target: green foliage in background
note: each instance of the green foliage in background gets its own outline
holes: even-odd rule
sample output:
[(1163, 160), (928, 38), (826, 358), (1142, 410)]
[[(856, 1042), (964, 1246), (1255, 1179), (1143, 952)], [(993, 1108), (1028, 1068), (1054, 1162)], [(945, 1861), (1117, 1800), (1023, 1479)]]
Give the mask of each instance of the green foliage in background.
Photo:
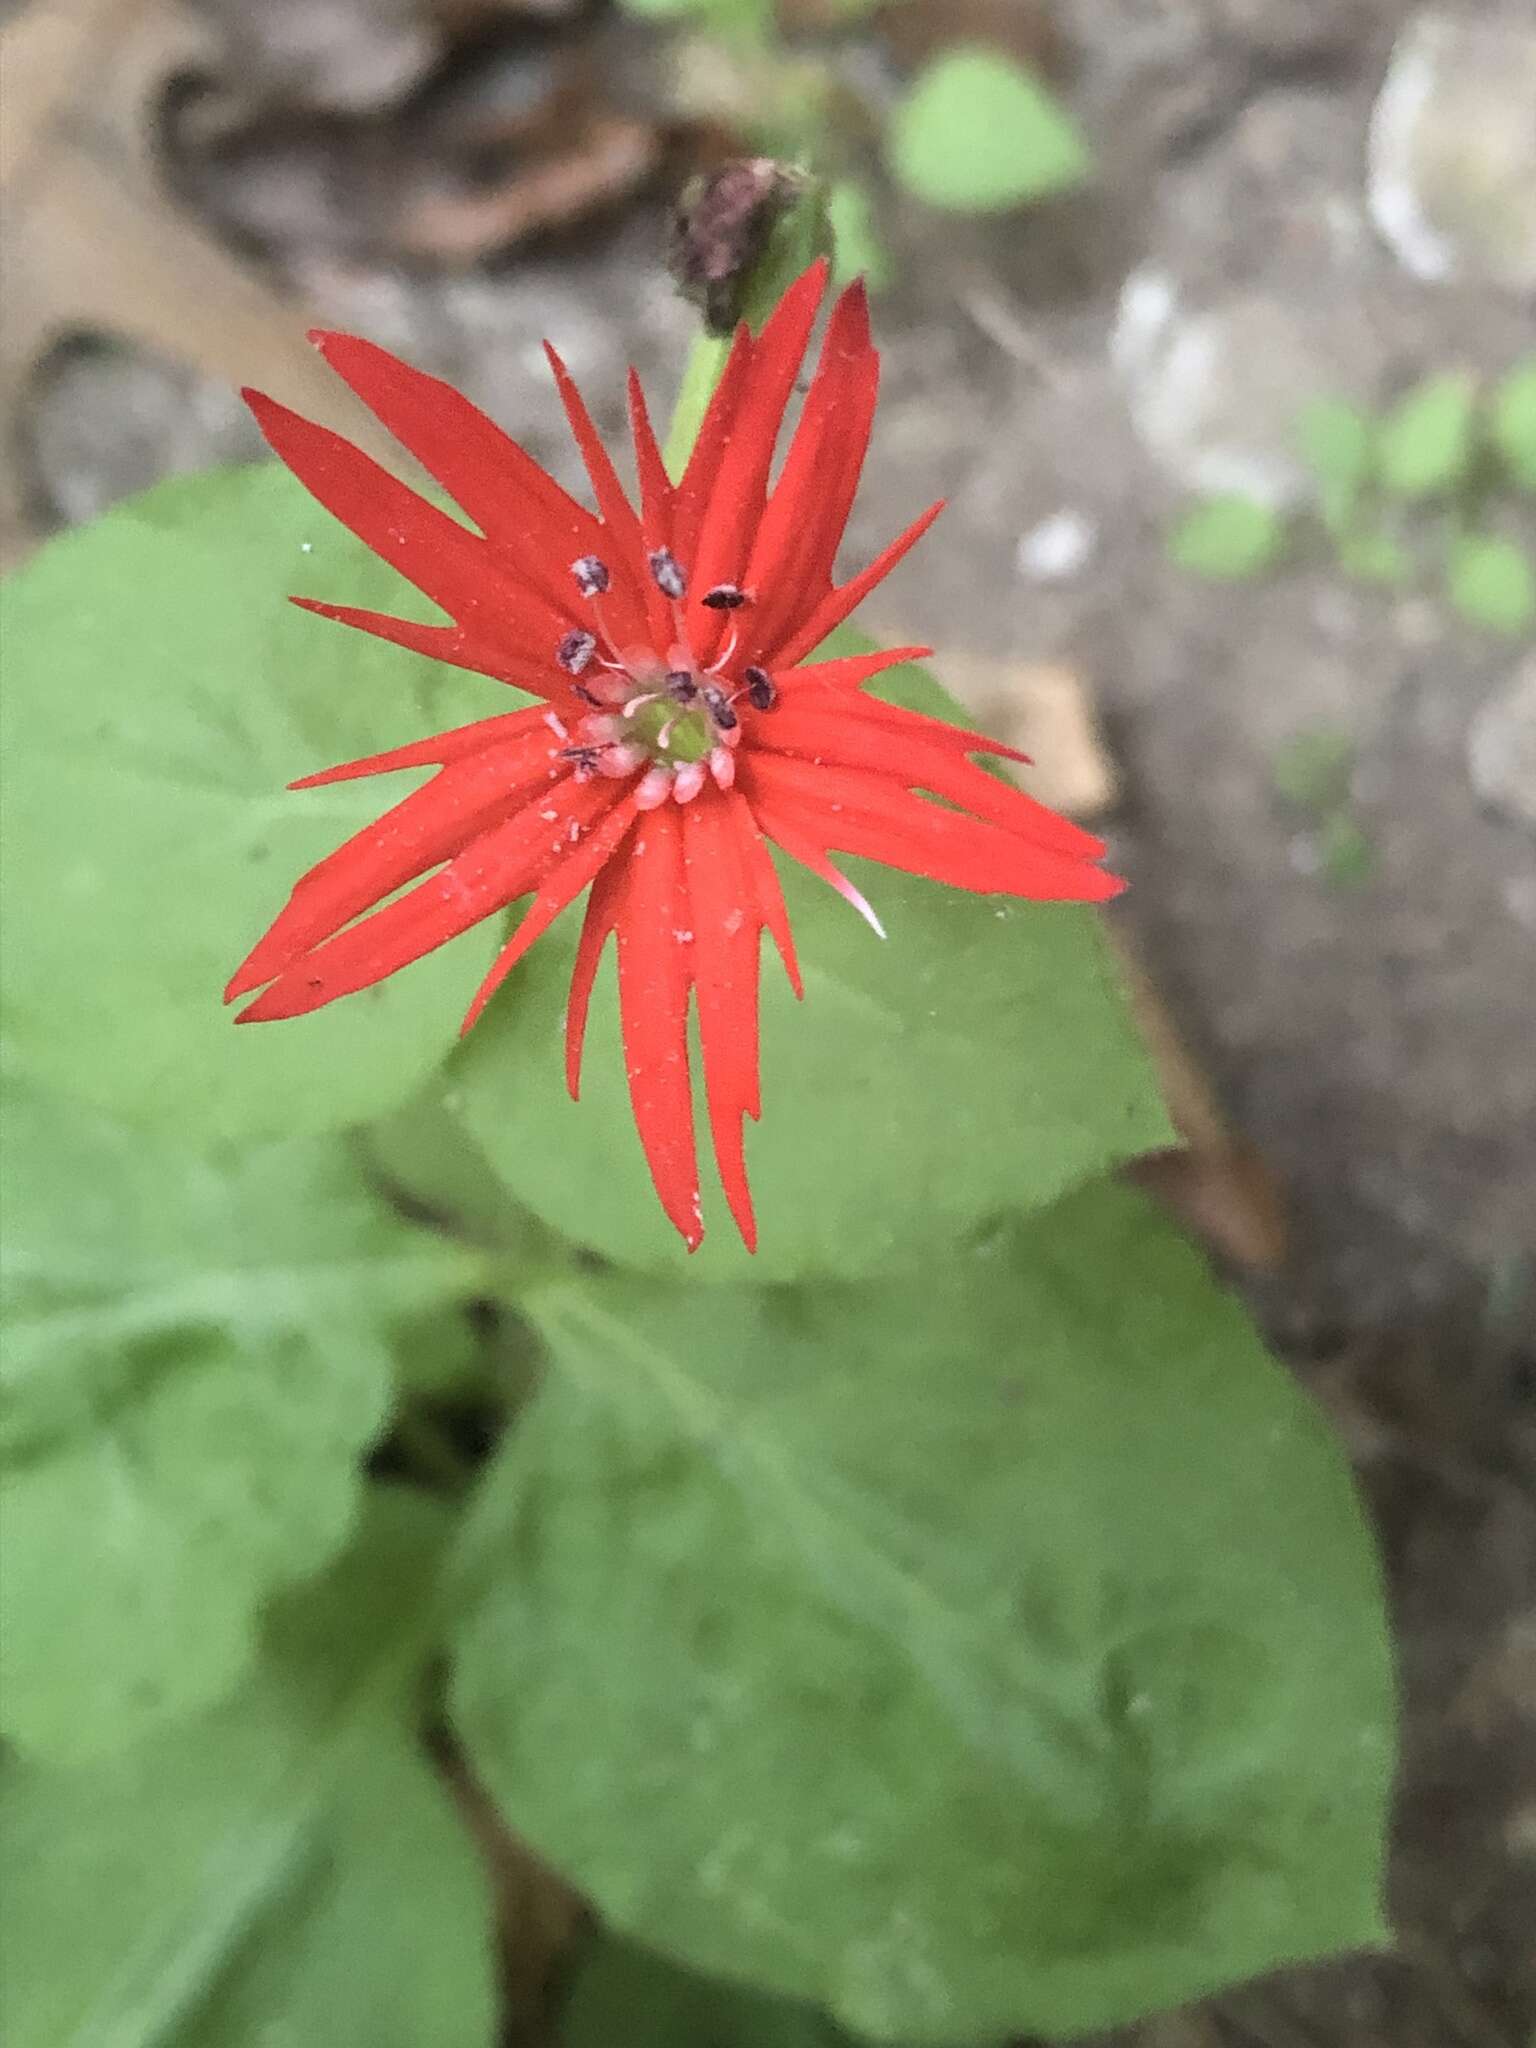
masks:
[(1169, 556), (1181, 568), (1216, 581), (1253, 578), (1325, 541), (1352, 580), (1391, 589), (1410, 587), (1439, 556), (1445, 597), (1460, 616), (1483, 630), (1519, 638), (1536, 628), (1536, 554), (1505, 525), (1512, 523), (1520, 494), (1536, 491), (1536, 357), (1521, 362), (1488, 391), (1465, 372), (1432, 375), (1411, 389), (1380, 417), (1341, 398), (1321, 397), (1304, 409), (1297, 426), (1298, 445), (1312, 477), (1311, 511), (1295, 517), (1252, 499), (1228, 496), (1199, 503), (1184, 513), (1168, 538)]
[(888, 162), (898, 183), (917, 198), (943, 210), (984, 213), (1002, 211), (1070, 190), (1084, 183), (1092, 169), (1089, 148), (1071, 117), (1034, 73), (1002, 52), (965, 46), (941, 53), (920, 72), (895, 110), (887, 140)]

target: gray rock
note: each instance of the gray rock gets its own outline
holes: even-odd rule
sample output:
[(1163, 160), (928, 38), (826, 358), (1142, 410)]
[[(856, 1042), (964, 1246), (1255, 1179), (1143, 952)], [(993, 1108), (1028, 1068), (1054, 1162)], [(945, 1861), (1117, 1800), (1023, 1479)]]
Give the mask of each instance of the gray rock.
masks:
[(1395, 48), (1371, 121), (1368, 194), (1372, 218), (1406, 269), (1423, 280), (1489, 284), (1522, 293), (1536, 292), (1536, 14), (1522, 1), (1484, 18), (1425, 12), (1412, 21)]
[(1472, 784), (1480, 799), (1491, 808), (1518, 820), (1536, 832), (1536, 657), (1529, 656), (1505, 687), (1495, 692), (1474, 720), (1468, 736), (1468, 763)]
[(381, 110), (399, 104), (425, 76), (440, 53), (444, 37), (418, 0), (196, 0), (197, 9), (214, 20), (232, 57), (231, 74), (249, 93), (297, 107), (356, 113)]

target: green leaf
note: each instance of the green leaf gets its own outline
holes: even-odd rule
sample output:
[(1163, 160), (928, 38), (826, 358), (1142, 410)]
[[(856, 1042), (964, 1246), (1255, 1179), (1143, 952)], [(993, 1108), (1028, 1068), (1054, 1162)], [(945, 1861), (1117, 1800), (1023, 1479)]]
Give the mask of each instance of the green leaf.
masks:
[(1348, 796), (1356, 758), (1355, 738), (1342, 729), (1318, 728), (1292, 736), (1276, 749), (1271, 765), (1272, 781), (1277, 793), (1288, 802), (1319, 812), (1342, 803)]
[(1308, 403), (1298, 421), (1298, 439), (1302, 452), (1318, 483), (1320, 512), (1329, 531), (1340, 535), (1350, 527), (1373, 466), (1375, 425), (1370, 416), (1359, 407), (1335, 398), (1321, 398)]
[(361, 995), (305, 1019), (238, 1030), (220, 1003), (225, 980), (284, 903), (298, 875), (381, 810), (380, 785), (366, 780), (292, 794), (284, 785), (303, 773), (508, 707), (508, 692), (297, 610), (284, 600), (291, 590), (385, 610), (410, 609), (410, 589), (341, 530), (282, 469), (267, 467), (171, 481), (44, 548), (8, 585), (4, 626), (6, 691), (3, 799), (10, 898), (3, 962), (8, 1049), (42, 1080), (117, 1114), (200, 1139), (335, 1129), (401, 1102), (446, 1052), (490, 952), (490, 933), (447, 947)]
[(896, 181), (931, 206), (962, 212), (1001, 211), (1080, 187), (1094, 168), (1089, 148), (1070, 114), (1032, 71), (999, 51), (983, 47), (955, 47), (941, 53), (924, 67), (892, 114), (887, 137), (887, 158)]
[(1491, 418), (1492, 438), (1510, 474), (1523, 489), (1536, 493), (1536, 355), (1516, 365), (1501, 383), (1494, 395)]
[(1496, 535), (1463, 535), (1453, 543), (1448, 562), (1449, 595), (1458, 612), (1475, 624), (1500, 633), (1518, 635), (1536, 625), (1536, 573), (1529, 555), (1512, 541)]
[(1413, 562), (1406, 549), (1393, 535), (1385, 532), (1359, 532), (1342, 535), (1339, 554), (1340, 563), (1346, 573), (1362, 582), (1399, 589), (1412, 578)]
[(25, 1086), (7, 1085), (4, 1124), (4, 1400), (0, 1420), (5, 1476), (5, 1568), (0, 1574), (0, 1624), (7, 1647), (0, 1713), (7, 1736), (23, 1749), (66, 1760), (99, 1756), (229, 1692), (250, 1660), (259, 1606), (275, 1589), (323, 1565), (351, 1535), (359, 1494), (358, 1461), (386, 1417), (393, 1376), (390, 1331), (400, 1314), (464, 1290), (479, 1265), (447, 1245), (410, 1231), (368, 1194), (349, 1155), (335, 1140), (309, 1139), (205, 1158), (170, 1150)]
[(1289, 532), (1284, 514), (1257, 501), (1237, 496), (1222, 496), (1195, 505), (1169, 536), (1169, 555), (1177, 566), (1212, 580), (1241, 580), (1256, 576), (1282, 558)]
[(1327, 883), (1335, 889), (1348, 890), (1365, 886), (1373, 878), (1376, 868), (1375, 848), (1361, 826), (1345, 812), (1339, 812), (1326, 820), (1318, 836), (1317, 847), (1322, 875)]
[(1469, 373), (1457, 372), (1430, 377), (1409, 391), (1388, 415), (1380, 428), (1378, 468), (1382, 486), (1396, 494), (1416, 499), (1454, 490), (1466, 479), (1475, 456), (1477, 383)]
[[(972, 896), (858, 860), (843, 863), (875, 904), (890, 936), (881, 943), (833, 892), (786, 860), (780, 867), (807, 994), (796, 1004), (773, 956), (764, 957), (762, 1017), (763, 1120), (746, 1141), (760, 1233), (756, 1257), (744, 1252), (719, 1196), (701, 1129), (706, 1245), (691, 1259), (657, 1205), (629, 1106), (611, 953), (594, 991), (579, 1106), (564, 1091), (562, 1042), (576, 921), (568, 917), (521, 965), (449, 1070), (448, 1098), (514, 1196), (566, 1235), (626, 1264), (686, 1270), (691, 1278), (770, 1280), (824, 1274), (847, 1277), (930, 1256), (1002, 1211), (1036, 1208), (1107, 1165), (1172, 1142), (1146, 1054), (1135, 1039), (1095, 915), (1077, 906)], [(970, 722), (921, 669), (906, 667), (881, 679), (886, 694), (934, 714)], [(838, 647), (870, 644), (849, 635)]]
[(418, 1497), (378, 1495), (361, 1540), (336, 1572), (288, 1601), (273, 1619), (260, 1662), (237, 1700), (94, 1770), (66, 1772), (7, 1762), (0, 1770), (0, 1815), (9, 1868), (2, 1951), (8, 2048), (481, 2048), (495, 2039), (487, 1900), (472, 1848), (414, 1738), (414, 1702), (434, 1626), (429, 1597), (443, 1523)]
[(1073, 2034), (1119, 2023), (1278, 1964), (1382, 1939), (1379, 1888), (1391, 1753), (1392, 1683), (1377, 1565), (1344, 1458), (1324, 1423), (1168, 1224), (1131, 1191), (1100, 1183), (962, 1259), (863, 1288), (755, 1292), (664, 1288), (617, 1276), (551, 1290), (534, 1304), (554, 1358), (543, 1392), (491, 1471), (460, 1569), (481, 1594), (461, 1630), (454, 1714), (478, 1775), (522, 1834), (589, 1893), (615, 1929), (696, 1969), (825, 2006), (840, 2023), (880, 2039)]
[(563, 2016), (559, 2048), (660, 2048), (858, 2048), (857, 2041), (817, 2010), (799, 2001), (788, 2001), (686, 1970), (637, 1945), (599, 1935), (581, 1960)]

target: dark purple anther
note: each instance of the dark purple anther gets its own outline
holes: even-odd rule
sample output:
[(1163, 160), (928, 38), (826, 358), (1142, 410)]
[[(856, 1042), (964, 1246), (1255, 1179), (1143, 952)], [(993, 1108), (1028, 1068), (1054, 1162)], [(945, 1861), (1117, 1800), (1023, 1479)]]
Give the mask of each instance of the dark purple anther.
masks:
[(580, 675), (589, 664), (595, 652), (597, 643), (592, 633), (579, 629), (572, 629), (560, 641), (556, 651), (556, 661), (565, 672), (574, 677)]
[(749, 666), (743, 672), (747, 695), (752, 707), (761, 712), (766, 712), (772, 709), (777, 702), (778, 692), (772, 677), (760, 667)]
[(702, 700), (715, 726), (722, 731), (734, 728), (739, 724), (737, 715), (724, 691), (714, 685), (704, 685), (700, 692)]
[(715, 610), (733, 610), (747, 603), (747, 593), (734, 584), (724, 583), (714, 586), (701, 597), (702, 606)]
[(680, 705), (691, 705), (699, 693), (699, 687), (694, 676), (687, 670), (669, 671), (666, 677), (667, 694)]
[(610, 588), (610, 574), (606, 565), (594, 555), (584, 555), (571, 563), (571, 572), (583, 597), (590, 598), (605, 594)]
[(686, 575), (669, 549), (661, 548), (649, 554), (650, 571), (657, 586), (666, 597), (673, 600), (681, 600), (686, 592)]

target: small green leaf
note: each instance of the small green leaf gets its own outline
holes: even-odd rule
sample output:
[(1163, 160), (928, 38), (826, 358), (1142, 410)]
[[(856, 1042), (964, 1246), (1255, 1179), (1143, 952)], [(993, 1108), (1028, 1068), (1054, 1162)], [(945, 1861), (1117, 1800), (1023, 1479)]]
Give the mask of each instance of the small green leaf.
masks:
[(1475, 624), (1503, 634), (1518, 635), (1536, 625), (1536, 571), (1528, 554), (1512, 541), (1496, 535), (1465, 535), (1454, 541), (1447, 566), (1451, 600), (1462, 615)]
[(1303, 454), (1318, 483), (1320, 512), (1329, 531), (1337, 535), (1347, 532), (1353, 521), (1359, 500), (1372, 471), (1375, 425), (1369, 414), (1344, 400), (1323, 397), (1305, 406), (1298, 424), (1298, 440)]
[(102, 1766), (68, 1773), (6, 1760), (0, 1766), (0, 1832), (6, 1851), (3, 1969), (7, 2048), (482, 2048), (496, 2039), (487, 1895), (473, 1848), (414, 1736), (416, 1698), (436, 1630), (430, 1594), (444, 1523), (419, 1497), (377, 1494), (359, 1542), (334, 1573), (286, 1600), (272, 1618), (260, 1659), (238, 1699)]
[(997, 50), (960, 46), (941, 53), (922, 70), (892, 114), (887, 140), (888, 157), (894, 177), (918, 198), (935, 207), (962, 212), (998, 212), (1076, 188), (1092, 174), (1092, 156), (1074, 120), (1033, 72)]
[(1454, 490), (1468, 475), (1475, 455), (1477, 385), (1470, 373), (1458, 372), (1431, 377), (1409, 391), (1384, 420), (1380, 432), (1378, 463), (1380, 481), (1387, 490), (1404, 497), (1419, 498)]
[(1365, 886), (1374, 876), (1376, 865), (1375, 851), (1367, 835), (1353, 818), (1341, 811), (1327, 819), (1317, 837), (1317, 849), (1321, 873), (1328, 884), (1336, 889), (1347, 890)]
[(1536, 357), (1530, 357), (1516, 365), (1501, 383), (1494, 396), (1491, 415), (1491, 433), (1496, 446), (1512, 477), (1525, 491), (1536, 492)]
[(1240, 580), (1256, 576), (1279, 561), (1287, 544), (1288, 528), (1283, 514), (1267, 505), (1237, 495), (1214, 498), (1192, 508), (1173, 531), (1168, 544), (1171, 559), (1181, 568), (1214, 580)]
[(1392, 1748), (1393, 1684), (1378, 1569), (1344, 1456), (1319, 1415), (1167, 1222), (1130, 1190), (1099, 1183), (965, 1256), (862, 1287), (758, 1291), (658, 1286), (614, 1275), (550, 1289), (530, 1304), (553, 1355), (543, 1389), (489, 1472), (460, 1566), (465, 1603), (453, 1712), (478, 1776), (522, 1835), (588, 1892), (616, 1930), (698, 1970), (826, 2008), (838, 2023), (883, 2041), (1091, 2033), (1292, 1961), (1383, 1939), (1379, 1891)]
[(1340, 541), (1339, 560), (1346, 573), (1361, 582), (1399, 589), (1412, 579), (1414, 562), (1404, 547), (1390, 532), (1347, 532)]
[(406, 1228), (368, 1193), (349, 1154), (336, 1140), (306, 1139), (208, 1159), (171, 1151), (27, 1087), (7, 1084), (4, 1123), (4, 1360), (5, 1568), (0, 1574), (0, 1623), (6, 1643), (3, 1728), (20, 1749), (69, 1762), (107, 1753), (227, 1693), (250, 1661), (260, 1606), (276, 1589), (321, 1566), (349, 1538), (360, 1495), (359, 1459), (385, 1419), (393, 1384), (392, 1329), (404, 1313), (465, 1290), (478, 1267), (463, 1252)]
[(1348, 794), (1355, 761), (1356, 746), (1351, 735), (1341, 730), (1320, 728), (1295, 735), (1276, 749), (1271, 766), (1272, 780), (1277, 793), (1287, 801), (1310, 810), (1322, 811), (1340, 803)]
[(508, 691), (294, 609), (291, 590), (387, 611), (411, 608), (414, 593), (331, 520), (284, 470), (271, 466), (172, 480), (48, 545), (6, 585), (4, 803), (9, 902), (2, 958), (8, 1050), (41, 1081), (108, 1111), (197, 1141), (341, 1128), (402, 1102), (453, 1045), (457, 1021), (485, 966), (493, 934), (469, 935), (354, 998), (303, 1019), (237, 1030), (221, 999), (226, 980), (311, 865), (403, 793), (405, 785), (364, 780), (294, 793), (284, 785), (304, 773), (508, 707)]
[[(847, 1277), (930, 1257), (1002, 1211), (1036, 1208), (1112, 1162), (1170, 1142), (1155, 1080), (1129, 1019), (1095, 915), (1079, 906), (973, 896), (866, 862), (846, 862), (891, 935), (882, 943), (829, 888), (786, 860), (780, 868), (807, 995), (797, 1004), (775, 959), (764, 955), (762, 1005), (763, 1119), (746, 1141), (760, 1234), (756, 1256), (745, 1253), (705, 1164), (705, 1246), (691, 1258), (659, 1209), (633, 1126), (610, 955), (595, 984), (579, 1104), (564, 1092), (561, 1053), (575, 929), (570, 918), (532, 949), (448, 1069), (448, 1099), (513, 1196), (569, 1238), (625, 1264), (685, 1271), (691, 1280)], [(917, 708), (970, 722), (921, 670), (906, 667), (881, 679), (882, 689)]]

